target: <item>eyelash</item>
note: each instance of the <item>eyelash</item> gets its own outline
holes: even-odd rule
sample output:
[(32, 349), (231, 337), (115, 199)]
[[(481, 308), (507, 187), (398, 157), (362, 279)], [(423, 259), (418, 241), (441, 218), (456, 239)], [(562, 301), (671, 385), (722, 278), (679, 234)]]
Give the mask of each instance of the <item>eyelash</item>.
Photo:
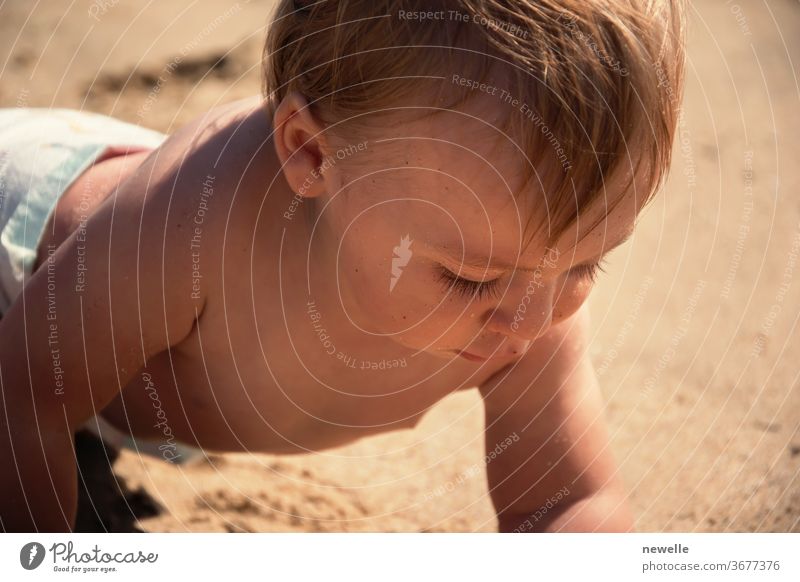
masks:
[(469, 298), (476, 297), (479, 301), (490, 296), (494, 297), (498, 290), (498, 278), (490, 281), (475, 281), (462, 278), (443, 266), (439, 265), (438, 279), (444, 286), (447, 291), (453, 291), (463, 298)]
[(587, 279), (590, 283), (594, 284), (597, 280), (599, 272), (606, 272), (603, 266), (605, 263), (603, 259), (597, 263), (586, 265), (578, 265), (570, 271), (583, 279)]
[[(462, 278), (443, 266), (439, 265), (438, 279), (444, 286), (447, 291), (451, 290), (457, 293), (460, 297), (467, 298), (475, 297), (479, 300), (489, 297), (495, 297), (498, 291), (498, 285), (499, 279), (495, 279), (490, 281), (475, 281)], [(603, 266), (606, 263), (602, 260), (597, 263), (588, 265), (579, 265), (570, 270), (570, 273), (575, 275), (582, 279), (586, 279), (593, 284), (596, 282), (599, 272), (606, 272)]]

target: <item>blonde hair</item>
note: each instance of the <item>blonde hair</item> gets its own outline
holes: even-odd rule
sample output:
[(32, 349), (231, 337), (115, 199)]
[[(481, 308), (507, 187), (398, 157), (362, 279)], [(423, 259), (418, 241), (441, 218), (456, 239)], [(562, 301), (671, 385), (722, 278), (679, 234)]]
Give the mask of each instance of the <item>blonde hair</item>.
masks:
[(547, 223), (549, 244), (555, 241), (577, 218), (580, 211), (604, 199), (608, 213), (621, 197), (609, 202), (604, 182), (618, 171), (625, 177), (628, 189), (641, 174), (647, 187), (641, 199), (646, 204), (660, 187), (669, 167), (683, 84), (684, 56), (684, 0), (280, 0), (264, 48), (263, 93), (277, 104), (292, 90), (304, 94), (316, 115), (326, 123), (357, 124), (367, 113), (409, 103), (415, 98), (426, 99), (434, 109), (442, 107), (443, 95), (452, 107), (465, 101), (476, 92), (448, 81), (454, 71), (478, 84), (499, 75), (509, 83), (509, 92), (526, 107), (505, 107), (509, 113), (501, 123), (502, 129), (517, 136), (529, 161), (525, 184), (538, 175), (535, 166), (548, 155), (557, 162), (544, 191), (547, 212), (531, 234)]

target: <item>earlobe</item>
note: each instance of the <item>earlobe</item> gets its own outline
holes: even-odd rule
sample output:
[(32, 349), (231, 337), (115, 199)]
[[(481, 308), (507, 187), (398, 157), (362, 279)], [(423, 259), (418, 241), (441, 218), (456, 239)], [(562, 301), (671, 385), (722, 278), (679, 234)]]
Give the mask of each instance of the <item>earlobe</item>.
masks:
[(311, 111), (304, 96), (296, 92), (291, 92), (285, 96), (276, 109), (273, 120), (274, 126), (274, 143), (286, 180), (293, 191), (305, 197), (317, 197), (325, 191), (324, 184), (319, 171), (323, 158), (323, 126)]

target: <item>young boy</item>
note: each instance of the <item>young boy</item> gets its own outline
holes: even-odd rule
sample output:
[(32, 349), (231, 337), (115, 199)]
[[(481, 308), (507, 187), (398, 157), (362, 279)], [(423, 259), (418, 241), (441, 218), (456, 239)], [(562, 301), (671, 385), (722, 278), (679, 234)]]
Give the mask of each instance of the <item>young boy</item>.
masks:
[(160, 443), (166, 459), (175, 456), (175, 441), (210, 450), (291, 453), (318, 451), (381, 432), (414, 427), (428, 408), (455, 390), (479, 387), (485, 404), (488, 485), (502, 531), (629, 531), (635, 524), (609, 446), (597, 384), (587, 353), (590, 319), (585, 303), (602, 257), (631, 234), (636, 216), (658, 188), (668, 166), (682, 79), (682, 8), (677, 2), (574, 0), (356, 0), (336, 2), (280, 2), (265, 48), (265, 94), (207, 112), (170, 136), (109, 134), (107, 149), (87, 155), (61, 137), (60, 148), (91, 166), (51, 195), (51, 202), (24, 213), (24, 241), (39, 235), (27, 261), (10, 261), (6, 272), (25, 280), (0, 321), (0, 516), (3, 530), (68, 530), (74, 525), (77, 483), (72, 436), (83, 424), (110, 425), (138, 439)]

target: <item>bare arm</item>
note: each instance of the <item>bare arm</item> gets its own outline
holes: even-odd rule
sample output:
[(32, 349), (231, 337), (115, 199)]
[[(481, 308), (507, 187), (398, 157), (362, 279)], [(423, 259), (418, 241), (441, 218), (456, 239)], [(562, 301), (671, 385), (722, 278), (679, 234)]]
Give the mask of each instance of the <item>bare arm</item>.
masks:
[(633, 527), (633, 521), (609, 446), (598, 385), (586, 351), (589, 335), (589, 309), (585, 306), (572, 317), (553, 328), (533, 345), (530, 351), (514, 365), (510, 365), (496, 374), (480, 389), (485, 402), (487, 465), (490, 493), (498, 515), (500, 531), (630, 531)]
[[(28, 280), (23, 292), (0, 322), (0, 528), (5, 531), (51, 531), (72, 529), (75, 520), (77, 483), (72, 437), (77, 427), (104, 408), (133, 377), (149, 357), (176, 344), (190, 332), (205, 298), (191, 300), (191, 263), (183, 232), (174, 225), (183, 219), (181, 203), (169, 204), (175, 193), (170, 182), (149, 183), (155, 159), (149, 159), (105, 201), (87, 220), (84, 233), (75, 230)], [(79, 255), (86, 267), (84, 281), (77, 279)]]

